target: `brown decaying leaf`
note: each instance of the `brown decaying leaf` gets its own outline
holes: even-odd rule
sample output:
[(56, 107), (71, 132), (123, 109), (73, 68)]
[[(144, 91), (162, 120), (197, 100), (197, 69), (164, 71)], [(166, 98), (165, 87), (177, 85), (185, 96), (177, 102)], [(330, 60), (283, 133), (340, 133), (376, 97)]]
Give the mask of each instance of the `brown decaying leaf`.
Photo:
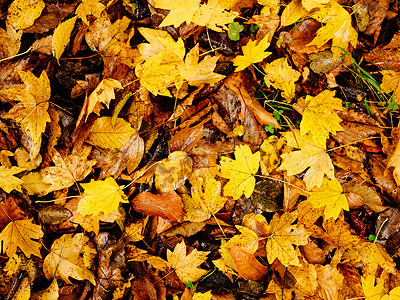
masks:
[(233, 261), (237, 269), (239, 275), (249, 280), (261, 280), (268, 275), (268, 268), (260, 263), (253, 254), (250, 253), (237, 246), (232, 246), (230, 250)]
[(131, 200), (132, 207), (137, 211), (142, 212), (148, 215), (155, 216), (159, 216), (172, 221), (177, 222), (182, 222), (184, 214), (182, 201), (179, 195), (175, 192), (171, 192), (159, 195), (156, 195), (148, 192), (141, 193)]

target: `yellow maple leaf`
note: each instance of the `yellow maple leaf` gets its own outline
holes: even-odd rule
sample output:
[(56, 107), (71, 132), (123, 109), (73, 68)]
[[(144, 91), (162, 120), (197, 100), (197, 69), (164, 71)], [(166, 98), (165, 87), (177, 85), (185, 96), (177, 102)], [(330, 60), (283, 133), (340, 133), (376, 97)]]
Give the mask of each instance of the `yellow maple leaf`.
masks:
[(200, 278), (208, 273), (208, 271), (197, 267), (204, 262), (210, 252), (206, 251), (199, 251), (196, 249), (192, 250), (192, 252), (187, 255), (186, 252), (186, 246), (183, 240), (182, 242), (176, 245), (173, 251), (167, 250), (167, 259), (171, 266), (174, 270), (176, 274), (179, 278), (184, 284), (188, 284), (189, 281), (194, 282), (198, 281)]
[(41, 14), (45, 6), (44, 0), (14, 0), (10, 5), (8, 11), (8, 16), (7, 20), (9, 24), (10, 24), (17, 30), (21, 29), (25, 29), (33, 25), (35, 21)]
[(215, 85), (213, 84), (221, 80), (226, 76), (212, 72), (216, 68), (216, 63), (220, 57), (216, 56), (212, 57), (208, 55), (199, 63), (199, 46), (197, 43), (196, 46), (187, 54), (185, 59), (185, 63), (178, 65), (178, 68), (182, 77), (187, 80), (189, 85), (200, 87), (206, 84)]
[(170, 51), (165, 50), (148, 59), (147, 59), (145, 63), (136, 66), (135, 71), (136, 76), (140, 79), (140, 83), (155, 96), (159, 94), (166, 96), (171, 97), (171, 93), (169, 92), (168, 87), (175, 86), (178, 91), (183, 83), (183, 79), (180, 74), (178, 66), (183, 63), (182, 59)]
[(3, 230), (0, 234), (0, 241), (3, 241), (3, 250), (9, 258), (13, 257), (17, 250), (18, 246), (25, 255), (28, 259), (32, 254), (36, 256), (41, 257), (40, 250), (40, 244), (33, 240), (37, 240), (43, 236), (44, 234), (40, 226), (32, 223), (32, 219), (24, 219), (10, 222)]
[(264, 70), (266, 75), (264, 77), (265, 82), (268, 88), (271, 84), (274, 88), (283, 90), (282, 96), (289, 102), (294, 97), (295, 93), (295, 82), (300, 78), (300, 73), (289, 66), (286, 58), (279, 58), (270, 63), (265, 65)]
[(212, 295), (211, 291), (208, 291), (204, 293), (199, 292), (195, 292), (193, 295), (193, 296), (192, 300), (211, 300), (213, 295)]
[(380, 86), (382, 90), (386, 93), (395, 92), (393, 93), (394, 101), (398, 104), (400, 104), (400, 73), (393, 70), (384, 70), (380, 71), (383, 76), (381, 85)]
[(105, 8), (105, 7), (101, 2), (100, 4), (100, 0), (83, 0), (81, 4), (80, 3), (75, 12), (75, 14), (79, 17), (80, 17), (85, 24), (89, 25), (87, 18), (88, 15), (92, 15), (97, 18), (99, 18), (102, 12)]
[(359, 252), (356, 258), (356, 262), (362, 262), (362, 270), (364, 276), (369, 275), (375, 275), (375, 273), (379, 267), (390, 273), (394, 274), (396, 273), (395, 264), (393, 260), (384, 247), (376, 243), (373, 243), (366, 241), (359, 243), (355, 249)]
[(39, 78), (37, 77), (29, 71), (26, 72), (18, 70), (18, 73), (26, 88), (13, 88), (0, 91), (1, 94), (12, 100), (20, 101), (3, 117), (10, 119), (13, 119), (17, 122), (19, 122), (22, 128), (32, 139), (31, 158), (36, 157), (40, 149), (41, 137), (46, 128), (46, 123), (51, 121), (50, 115), (47, 111), (49, 107), (50, 89), (50, 82), (45, 71), (42, 72)]
[(115, 99), (115, 95), (114, 88), (121, 89), (123, 89), (121, 83), (117, 80), (109, 78), (104, 78), (99, 84), (96, 88), (90, 95), (88, 99), (88, 104), (86, 116), (86, 121), (90, 113), (94, 111), (95, 106), (100, 103), (101, 103), (105, 104), (108, 109), (110, 103), (112, 99)]
[(13, 256), (9, 258), (9, 259), (4, 267), (3, 271), (6, 272), (7, 276), (12, 276), (10, 275), (16, 274), (19, 269), (21, 262), (21, 257), (16, 254), (13, 255)]
[[(301, 136), (299, 130), (296, 129), (292, 132), (282, 133), (286, 139), (289, 146), (299, 148), (300, 150), (282, 154), (281, 157), (283, 161), (277, 171), (287, 170), (287, 175), (290, 176), (302, 173), (307, 169), (304, 179), (308, 191), (314, 187), (320, 187), (322, 183), (325, 174), (331, 179), (335, 178), (334, 173), (334, 167), (330, 158), (326, 151), (326, 146), (324, 145), (316, 144), (311, 135)], [(296, 136), (296, 139), (293, 135), (293, 132)]]
[(255, 185), (255, 178), (254, 176), (257, 172), (259, 168), (260, 158), (260, 152), (253, 153), (248, 145), (242, 145), (240, 146), (236, 146), (234, 152), (236, 160), (223, 156), (220, 163), (221, 173), (221, 177), (229, 179), (229, 182), (224, 187), (224, 195), (231, 196), (236, 200), (240, 198), (244, 194), (248, 199), (253, 192)]
[(165, 159), (158, 163), (155, 172), (155, 187), (162, 193), (167, 193), (172, 191), (181, 186), (184, 182), (187, 179), (191, 176), (192, 172), (192, 167), (193, 163), (191, 158), (187, 154), (186, 152), (180, 151), (174, 151)]
[(214, 31), (221, 32), (228, 29), (226, 25), (233, 22), (235, 18), (237, 18), (239, 14), (236, 12), (230, 12), (226, 11), (223, 5), (217, 0), (209, 0), (207, 4), (202, 4), (196, 12), (193, 17), (192, 22), (200, 26), (205, 26), (210, 29)]
[(304, 245), (308, 243), (308, 235), (303, 225), (291, 225), (297, 218), (297, 211), (289, 213), (285, 213), (279, 217), (278, 213), (275, 213), (269, 225), (270, 230), (266, 245), (267, 257), (269, 263), (272, 264), (276, 258), (286, 267), (290, 265), (298, 266), (302, 266), (298, 257), (298, 253), (292, 245)]
[(118, 19), (112, 24), (107, 14), (101, 14), (89, 27), (89, 32), (86, 33), (85, 38), (88, 45), (93, 51), (99, 51), (101, 55), (105, 56), (109, 56), (116, 55), (121, 51), (125, 49), (129, 43), (130, 38), (134, 32), (133, 30), (128, 30), (131, 20), (125, 16), (121, 19)]
[(53, 277), (60, 278), (68, 284), (72, 284), (69, 277), (79, 280), (88, 280), (94, 285), (96, 284), (94, 276), (90, 270), (85, 266), (83, 257), (80, 255), (84, 252), (84, 247), (90, 239), (82, 233), (77, 234), (65, 234), (53, 242), (49, 254), (45, 257), (43, 265), (43, 271), (47, 279), (52, 279)]
[(121, 188), (111, 176), (107, 178), (99, 181), (94, 181), (93, 179), (88, 183), (81, 183), (80, 185), (84, 188), (84, 192), (80, 201), (78, 205), (78, 212), (83, 215), (97, 215), (103, 212), (105, 216), (113, 211), (118, 210), (120, 203), (128, 203), (128, 200), (126, 196), (123, 192)]
[(110, 149), (118, 149), (125, 145), (136, 132), (131, 126), (128, 122), (121, 118), (116, 118), (116, 122), (113, 126), (111, 117), (102, 117), (97, 119), (96, 119), (90, 131), (90, 134), (86, 142), (95, 146)]
[(189, 201), (185, 201), (186, 198), (183, 198), (186, 212), (186, 217), (189, 221), (194, 222), (202, 222), (208, 219), (213, 215), (223, 208), (227, 200), (226, 198), (221, 196), (221, 183), (213, 178), (208, 176), (205, 182), (200, 178), (193, 179), (193, 184), (191, 189), (192, 193), (191, 198), (189, 196)]
[(55, 28), (54, 33), (52, 39), (52, 51), (54, 56), (57, 60), (59, 64), (59, 60), (70, 40), (71, 33), (75, 25), (75, 20), (76, 22), (77, 17), (73, 17), (61, 23)]
[(372, 275), (361, 276), (361, 281), (363, 290), (365, 295), (365, 299), (368, 300), (381, 300), (381, 297), (385, 294), (385, 290), (381, 283), (377, 283), (375, 286), (376, 277)]
[(349, 211), (349, 206), (348, 201), (346, 197), (340, 184), (337, 179), (328, 180), (327, 178), (324, 178), (322, 184), (318, 190), (313, 191), (307, 200), (311, 203), (314, 208), (325, 207), (324, 212), (324, 220), (331, 218), (337, 219), (342, 209)]
[(310, 132), (316, 144), (325, 144), (327, 139), (329, 138), (329, 132), (335, 135), (337, 131), (342, 131), (343, 129), (340, 123), (343, 120), (336, 114), (335, 110), (343, 110), (342, 103), (340, 99), (334, 97), (335, 92), (326, 90), (314, 97), (307, 95), (305, 101), (308, 105), (303, 114), (303, 117), (300, 124), (300, 131), (302, 135), (304, 135)]
[(310, 11), (315, 8), (319, 8), (325, 5), (331, 1), (329, 0), (302, 0), (301, 2), (303, 6), (306, 10)]
[(322, 6), (319, 10), (312, 14), (311, 17), (322, 23), (326, 23), (326, 25), (322, 27), (317, 31), (317, 36), (306, 46), (316, 45), (317, 47), (321, 47), (330, 40), (332, 40), (332, 45), (333, 59), (335, 60), (340, 57), (343, 53), (339, 46), (348, 52), (349, 44), (354, 48), (356, 48), (357, 40), (357, 32), (351, 25), (352, 21), (351, 16), (340, 4), (335, 1), (331, 1), (326, 5)]
[(155, 0), (155, 7), (163, 9), (170, 10), (169, 14), (167, 15), (159, 26), (160, 27), (168, 26), (172, 25), (177, 29), (184, 21), (188, 25), (191, 23), (194, 15), (198, 9), (200, 4), (200, 0)]
[(270, 46), (269, 39), (268, 35), (258, 42), (257, 40), (251, 40), (244, 46), (242, 48), (243, 55), (239, 55), (235, 57), (232, 61), (236, 67), (235, 72), (243, 70), (249, 66), (254, 63), (260, 62), (270, 55), (272, 53), (264, 51)]
[(0, 188), (4, 190), (7, 193), (9, 193), (14, 189), (22, 193), (21, 186), (23, 183), (23, 181), (17, 177), (13, 176), (13, 175), (21, 172), (25, 170), (25, 168), (21, 168), (19, 167), (13, 166), (9, 168), (8, 167), (0, 166)]
[(46, 184), (50, 184), (50, 187), (46, 190), (46, 194), (57, 190), (69, 187), (84, 179), (92, 170), (92, 166), (96, 164), (97, 160), (88, 160), (87, 158), (91, 151), (91, 147), (83, 146), (82, 148), (73, 150), (71, 154), (65, 156), (61, 155), (58, 151), (54, 151), (52, 159), (55, 165), (56, 166), (51, 166), (41, 169), (39, 172), (42, 177), (42, 182)]
[(21, 30), (16, 30), (11, 26), (7, 22), (6, 24), (6, 31), (2, 28), (0, 28), (0, 52), (4, 53), (3, 54), (3, 57), (8, 57), (13, 56), (18, 53), (21, 45), (21, 39), (23, 31)]
[(168, 32), (161, 30), (157, 30), (149, 28), (141, 28), (137, 28), (140, 33), (149, 43), (140, 43), (137, 47), (143, 58), (145, 60), (160, 53), (162, 50), (167, 50), (173, 53), (183, 60), (186, 52), (184, 42), (180, 37), (176, 42)]

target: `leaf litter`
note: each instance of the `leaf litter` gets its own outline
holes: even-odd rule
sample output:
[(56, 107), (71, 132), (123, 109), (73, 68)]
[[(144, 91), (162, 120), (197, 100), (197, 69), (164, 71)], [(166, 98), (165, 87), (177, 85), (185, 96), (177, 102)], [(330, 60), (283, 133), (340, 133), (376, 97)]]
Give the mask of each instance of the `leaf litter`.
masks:
[(399, 183), (399, 48), (398, 1), (371, 1), (297, 0), (289, 1), (161, 0), (136, 2), (95, 0), (72, 1), (14, 0), (0, 4), (0, 70), (0, 242), (0, 296), (9, 299), (55, 299), (69, 297), (77, 299), (396, 299), (400, 295), (398, 206), (400, 202)]

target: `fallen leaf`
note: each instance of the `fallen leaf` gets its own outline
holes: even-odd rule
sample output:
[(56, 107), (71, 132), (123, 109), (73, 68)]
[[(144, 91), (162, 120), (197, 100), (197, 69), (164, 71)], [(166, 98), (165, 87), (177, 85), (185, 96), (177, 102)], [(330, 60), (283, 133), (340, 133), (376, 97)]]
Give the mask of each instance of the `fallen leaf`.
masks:
[(181, 281), (185, 284), (188, 284), (189, 281), (194, 282), (198, 281), (200, 278), (208, 273), (208, 271), (197, 267), (204, 262), (210, 252), (206, 251), (198, 251), (197, 249), (193, 249), (192, 252), (187, 255), (186, 252), (186, 246), (184, 240), (182, 242), (176, 245), (173, 251), (167, 250), (167, 257), (168, 261)]
[(32, 219), (26, 219), (20, 220), (12, 221), (6, 226), (0, 234), (0, 239), (3, 243), (3, 250), (10, 259), (16, 252), (18, 247), (29, 259), (32, 254), (36, 256), (41, 257), (40, 250), (40, 244), (33, 240), (37, 240), (43, 236), (44, 234), (40, 226), (32, 223)]
[(186, 80), (187, 80), (189, 85), (200, 87), (206, 84), (212, 85), (226, 77), (220, 74), (214, 73), (213, 71), (219, 58), (217, 55), (213, 57), (209, 56), (204, 57), (200, 63), (198, 62), (199, 58), (199, 46), (197, 43), (196, 46), (190, 50), (186, 56), (184, 64), (177, 65), (181, 76)]
[(93, 17), (99, 18), (102, 12), (106, 7), (101, 2), (100, 4), (100, 0), (83, 0), (79, 5), (76, 10), (75, 13), (79, 18), (81, 18), (84, 23), (89, 26), (89, 21), (87, 20), (87, 16), (90, 15), (95, 16)]
[(57, 281), (58, 280), (53, 279), (49, 287), (41, 291), (37, 292), (33, 292), (30, 299), (33, 300), (55, 300), (59, 299), (59, 287)]
[(229, 182), (224, 187), (224, 195), (228, 196), (232, 196), (235, 200), (240, 198), (244, 194), (248, 199), (251, 195), (255, 186), (255, 178), (254, 176), (257, 172), (259, 168), (260, 158), (260, 152), (252, 153), (249, 145), (235, 146), (235, 156), (236, 160), (223, 156), (220, 161), (221, 171), (221, 177), (229, 179)]
[(137, 211), (145, 213), (146, 215), (157, 216), (176, 222), (182, 222), (185, 214), (183, 210), (183, 205), (180, 197), (176, 192), (170, 191), (172, 192), (165, 193), (161, 195), (155, 195), (149, 192), (144, 192), (137, 195), (131, 202), (133, 208)]
[(265, 74), (264, 78), (265, 82), (268, 87), (272, 85), (274, 88), (283, 90), (282, 96), (289, 102), (295, 95), (295, 82), (300, 78), (300, 73), (289, 66), (286, 58), (279, 58), (270, 63), (265, 65), (264, 68)]
[(334, 97), (335, 92), (326, 90), (314, 97), (307, 95), (305, 101), (308, 105), (303, 114), (302, 120), (300, 124), (300, 131), (303, 136), (310, 132), (316, 144), (324, 145), (329, 137), (329, 133), (335, 135), (337, 131), (342, 131), (343, 127), (339, 123), (343, 120), (336, 114), (335, 110), (343, 110), (342, 104), (342, 100)]
[(104, 103), (108, 109), (111, 100), (115, 98), (114, 88), (123, 89), (122, 84), (117, 80), (108, 78), (104, 78), (99, 84), (91, 94), (88, 98), (88, 105), (86, 113), (86, 117), (85, 122), (89, 116), (94, 110), (96, 105), (100, 103)]
[(248, 280), (263, 280), (268, 274), (268, 268), (260, 263), (255, 257), (254, 254), (249, 253), (237, 246), (231, 246), (231, 255), (239, 275), (243, 277)]
[(357, 32), (351, 25), (352, 22), (351, 17), (347, 10), (338, 3), (334, 1), (323, 6), (317, 11), (311, 14), (311, 17), (322, 23), (326, 23), (327, 24), (317, 31), (317, 35), (307, 46), (314, 45), (320, 47), (330, 40), (332, 40), (332, 44), (333, 60), (335, 60), (344, 54), (340, 48), (342, 48), (349, 52), (350, 45), (354, 48), (356, 48), (357, 40)]
[(176, 151), (171, 153), (168, 157), (157, 164), (155, 172), (155, 185), (157, 189), (162, 193), (167, 193), (172, 191), (180, 187), (184, 182), (187, 179), (191, 176), (193, 163), (191, 158), (187, 154), (186, 152), (180, 151)]
[(90, 270), (84, 265), (83, 258), (81, 255), (84, 247), (89, 240), (89, 238), (85, 237), (83, 233), (79, 233), (77, 234), (65, 234), (53, 242), (50, 252), (44, 259), (43, 268), (44, 273), (47, 279), (59, 278), (68, 284), (72, 284), (69, 277), (71, 277), (77, 280), (88, 280), (94, 285), (96, 284), (94, 276)]
[(25, 29), (33, 25), (35, 21), (41, 14), (45, 6), (44, 0), (14, 0), (10, 5), (8, 11), (9, 16), (7, 21), (16, 30)]
[(96, 119), (90, 131), (90, 135), (86, 141), (87, 142), (95, 146), (110, 149), (118, 149), (125, 145), (136, 132), (136, 130), (132, 128), (130, 124), (122, 118), (116, 118), (115, 124), (112, 124), (112, 117), (102, 117), (97, 119)]
[(59, 64), (59, 60), (70, 40), (71, 33), (75, 25), (75, 20), (76, 22), (77, 17), (73, 17), (61, 23), (55, 28), (54, 33), (52, 39), (52, 51), (54, 56), (57, 60)]
[(329, 265), (322, 266), (317, 264), (315, 268), (317, 272), (317, 279), (320, 289), (317, 294), (323, 299), (338, 299), (340, 294), (339, 295), (339, 291), (342, 286), (343, 281), (344, 277), (337, 269)]
[(300, 148), (300, 150), (282, 154), (281, 157), (283, 161), (279, 168), (276, 170), (287, 170), (287, 175), (290, 176), (301, 173), (307, 169), (304, 179), (307, 189), (309, 190), (315, 187), (319, 188), (322, 184), (325, 175), (334, 180), (334, 167), (330, 158), (326, 151), (326, 146), (317, 144), (315, 142), (311, 135), (300, 136), (300, 132), (296, 129), (293, 131), (296, 137), (295, 138), (292, 132), (288, 132), (283, 134), (287, 141), (287, 144), (292, 147)]
[(324, 219), (327, 220), (330, 218), (337, 219), (342, 211), (342, 209), (349, 211), (349, 205), (346, 197), (340, 184), (337, 179), (329, 180), (324, 178), (321, 185), (317, 190), (313, 190), (307, 200), (311, 203), (314, 208), (325, 207), (324, 212)]
[(298, 257), (299, 256), (293, 245), (306, 245), (308, 242), (308, 235), (303, 225), (291, 225), (297, 218), (297, 212), (293, 212), (291, 213), (284, 213), (280, 218), (277, 213), (275, 213), (269, 225), (270, 229), (269, 235), (266, 246), (268, 262), (272, 264), (275, 259), (279, 259), (282, 264), (287, 267), (290, 265), (298, 266), (302, 266)]
[(84, 192), (80, 201), (78, 205), (78, 212), (83, 215), (90, 215), (92, 214), (97, 215), (103, 212), (105, 216), (113, 211), (118, 210), (120, 203), (128, 203), (128, 200), (121, 188), (111, 176), (103, 180), (96, 181), (92, 179), (89, 183), (79, 183), (84, 188)]
[[(223, 208), (227, 200), (227, 198), (221, 196), (221, 183), (213, 178), (209, 177), (204, 181), (200, 178), (194, 179), (191, 190), (192, 193), (188, 200), (184, 202), (186, 214), (186, 219), (192, 222), (202, 222), (208, 219), (213, 215), (214, 216), (217, 212)], [(187, 198), (183, 198), (184, 200)]]
[(23, 181), (17, 177), (13, 176), (14, 175), (19, 173), (25, 170), (25, 168), (21, 168), (14, 166), (10, 168), (4, 167), (5, 166), (0, 166), (0, 188), (4, 190), (7, 193), (9, 193), (14, 189), (22, 193), (21, 186), (23, 183)]
[(32, 145), (39, 145), (39, 147), (32, 147), (30, 155), (32, 159), (38, 155), (41, 142), (41, 136), (45, 131), (47, 122), (51, 121), (50, 115), (47, 111), (49, 107), (50, 92), (50, 82), (45, 71), (42, 72), (39, 78), (37, 77), (29, 71), (26, 72), (18, 70), (18, 73), (26, 88), (13, 88), (0, 91), (1, 94), (12, 100), (20, 101), (4, 116), (4, 118), (13, 119), (20, 124), (25, 133), (32, 137)]
[(385, 295), (385, 291), (383, 286), (379, 283), (375, 284), (376, 279), (374, 275), (366, 275), (368, 276), (364, 276), (361, 278), (363, 290), (366, 298), (364, 299), (369, 300), (379, 300), (383, 299), (381, 297)]
[(92, 171), (92, 167), (96, 164), (96, 159), (88, 160), (88, 156), (91, 151), (91, 147), (84, 146), (79, 149), (74, 149), (72, 153), (64, 156), (59, 151), (55, 151), (52, 159), (55, 165), (41, 169), (39, 173), (42, 177), (41, 181), (45, 184), (49, 184), (51, 186), (47, 189), (46, 193), (69, 187), (86, 178)]
[(239, 72), (239, 71), (243, 70), (249, 66), (254, 63), (261, 62), (272, 53), (264, 51), (270, 46), (269, 39), (268, 35), (263, 38), (263, 39), (259, 41), (255, 40), (251, 40), (244, 46), (242, 48), (243, 55), (239, 55), (234, 58), (233, 61), (234, 66), (236, 66), (235, 72)]
[(172, 25), (177, 29), (182, 23), (186, 22), (187, 26), (191, 23), (194, 15), (198, 9), (200, 4), (200, 0), (155, 0), (155, 7), (163, 9), (170, 10), (169, 14), (167, 16), (160, 25), (160, 27), (168, 26)]
[(19, 52), (21, 44), (22, 30), (16, 30), (11, 26), (7, 22), (6, 24), (6, 29), (5, 31), (2, 27), (0, 30), (0, 53), (2, 53), (2, 57), (4, 58), (11, 57), (15, 55)]

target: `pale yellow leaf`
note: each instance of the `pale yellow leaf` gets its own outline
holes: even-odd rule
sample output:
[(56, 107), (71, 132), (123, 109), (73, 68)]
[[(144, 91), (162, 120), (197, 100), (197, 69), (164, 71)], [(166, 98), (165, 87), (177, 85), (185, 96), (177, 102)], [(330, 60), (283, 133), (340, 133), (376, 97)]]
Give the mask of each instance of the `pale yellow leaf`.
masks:
[(184, 240), (182, 242), (176, 245), (173, 252), (167, 249), (167, 257), (168, 261), (181, 281), (185, 284), (188, 284), (189, 281), (194, 282), (198, 281), (200, 278), (208, 273), (208, 271), (197, 267), (204, 262), (210, 252), (200, 251), (196, 249), (192, 250), (187, 256), (186, 251), (186, 246)]
[(200, 87), (206, 84), (215, 85), (213, 84), (225, 78), (225, 76), (220, 74), (214, 73), (213, 71), (219, 58), (218, 56), (210, 57), (212, 56), (206, 56), (199, 64), (199, 46), (197, 43), (196, 46), (187, 54), (185, 59), (185, 63), (178, 65), (178, 68), (182, 77), (187, 80), (189, 85)]
[(89, 26), (89, 21), (87, 20), (87, 16), (89, 15), (93, 15), (94, 17), (99, 18), (102, 12), (105, 8), (105, 4), (104, 6), (100, 1), (101, 0), (83, 0), (82, 2), (77, 8), (75, 12), (76, 15), (81, 18), (84, 23)]
[(59, 60), (63, 53), (66, 47), (70, 41), (71, 33), (75, 25), (75, 20), (76, 22), (77, 17), (73, 17), (61, 23), (55, 28), (52, 40), (52, 46), (53, 56), (57, 59), (57, 63)]
[(200, 4), (200, 0), (155, 0), (155, 7), (163, 9), (170, 10), (169, 14), (167, 16), (159, 26), (160, 27), (168, 26), (172, 25), (177, 29), (184, 21), (188, 26), (192, 21), (193, 17), (198, 8)]
[(90, 131), (90, 134), (86, 142), (95, 146), (110, 149), (118, 149), (125, 145), (136, 132), (131, 126), (128, 122), (121, 118), (117, 118), (115, 123), (113, 126), (111, 117), (102, 117), (97, 119), (96, 119)]
[(334, 218), (336, 220), (343, 209), (347, 211), (349, 210), (349, 204), (341, 186), (337, 179), (328, 180), (327, 178), (324, 178), (322, 184), (318, 190), (313, 191), (307, 200), (311, 203), (314, 208), (325, 207), (324, 212), (324, 219)]
[(54, 277), (59, 278), (68, 284), (72, 284), (69, 277), (71, 277), (77, 280), (88, 280), (94, 285), (96, 284), (94, 276), (90, 270), (85, 267), (81, 254), (83, 251), (84, 245), (89, 241), (89, 237), (85, 237), (83, 233), (74, 234), (65, 234), (54, 241), (51, 247), (50, 252), (44, 259), (43, 268), (44, 273), (47, 279), (50, 279)]
[(33, 240), (37, 240), (43, 236), (44, 234), (40, 226), (32, 223), (32, 219), (24, 219), (10, 222), (3, 230), (0, 234), (0, 241), (3, 241), (3, 251), (6, 253), (8, 257), (13, 257), (16, 252), (18, 247), (24, 253), (26, 257), (30, 257), (32, 254), (36, 256), (41, 257), (40, 250), (40, 244)]
[(300, 78), (300, 73), (292, 68), (288, 63), (286, 58), (279, 58), (270, 63), (265, 65), (264, 70), (266, 75), (264, 77), (265, 82), (268, 88), (271, 84), (274, 88), (283, 90), (282, 96), (289, 102), (295, 95), (295, 82)]
[(45, 6), (44, 0), (14, 0), (10, 5), (8, 11), (8, 23), (16, 29), (14, 30), (25, 29), (33, 25), (35, 21), (41, 14)]
[(287, 175), (290, 176), (299, 174), (308, 169), (305, 174), (304, 180), (308, 191), (314, 187), (321, 187), (323, 179), (325, 175), (332, 179), (334, 178), (334, 167), (330, 158), (326, 151), (326, 146), (317, 144), (310, 135), (301, 136), (299, 130), (296, 129), (293, 131), (297, 138), (295, 139), (292, 132), (288, 132), (283, 134), (287, 141), (289, 146), (299, 148), (300, 150), (282, 154), (281, 157), (283, 161), (279, 168), (276, 170), (287, 170)]
[(86, 121), (90, 113), (93, 112), (96, 105), (97, 104), (101, 103), (105, 104), (108, 109), (110, 103), (112, 99), (115, 99), (115, 95), (114, 88), (121, 89), (123, 89), (121, 83), (117, 80), (109, 78), (104, 78), (99, 84), (96, 88), (90, 95), (88, 99), (88, 104), (86, 116), (85, 122)]
[(7, 193), (9, 193), (14, 189), (22, 193), (21, 186), (23, 183), (23, 181), (17, 177), (13, 176), (14, 175), (19, 173), (25, 170), (25, 168), (21, 168), (14, 166), (10, 168), (4, 167), (5, 166), (0, 166), (0, 188), (4, 190)]

